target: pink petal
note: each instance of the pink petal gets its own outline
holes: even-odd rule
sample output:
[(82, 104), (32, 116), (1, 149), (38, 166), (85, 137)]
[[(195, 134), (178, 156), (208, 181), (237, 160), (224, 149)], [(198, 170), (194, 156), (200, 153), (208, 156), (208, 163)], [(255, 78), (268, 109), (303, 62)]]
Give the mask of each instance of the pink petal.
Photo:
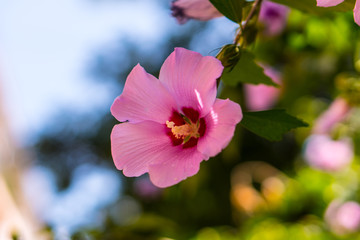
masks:
[(124, 123), (116, 125), (114, 127), (111, 134), (111, 150), (114, 162), (118, 170), (123, 170), (124, 175), (129, 176), (138, 176), (143, 174), (148, 171), (148, 165), (163, 159), (163, 151), (173, 148), (171, 142), (165, 131), (165, 125), (150, 121), (144, 121), (139, 123)]
[(355, 7), (353, 11), (354, 13), (354, 20), (360, 27), (360, 0), (357, 0), (355, 4)]
[(322, 7), (330, 7), (335, 6), (343, 2), (345, 0), (317, 0), (317, 6)]
[(171, 186), (189, 177), (195, 175), (199, 171), (200, 163), (205, 157), (195, 149), (197, 148), (182, 149), (181, 145), (167, 149), (168, 151), (164, 152), (162, 157), (164, 161), (157, 164), (153, 164), (149, 166), (149, 172), (150, 178), (154, 185), (162, 188)]
[(312, 132), (318, 134), (325, 134), (330, 133), (333, 127), (338, 123), (345, 119), (348, 115), (352, 108), (351, 107), (344, 98), (337, 98), (332, 102), (330, 106), (325, 112), (321, 114), (319, 118), (315, 121), (314, 126)]
[(279, 95), (280, 95), (280, 89), (275, 87), (262, 84), (257, 85), (249, 84), (244, 84), (245, 91), (246, 103), (248, 110), (253, 111), (261, 111), (270, 109), (273, 106), (277, 100)]
[(289, 8), (283, 5), (279, 4), (269, 1), (265, 0), (262, 4), (260, 9), (259, 18), (259, 22), (261, 22), (264, 26), (264, 34), (268, 36), (274, 36), (280, 34), (284, 29), (286, 25), (288, 15), (289, 11)]
[(306, 147), (304, 152), (304, 156), (309, 165), (313, 167), (321, 170), (330, 171), (336, 171), (340, 170), (346, 166), (349, 165), (353, 158), (354, 154), (353, 146), (350, 140), (346, 139), (336, 140), (332, 140), (329, 136), (325, 135), (312, 135), (307, 139)]
[(180, 146), (173, 146), (170, 139), (166, 134), (165, 125), (156, 123), (151, 121), (144, 121), (139, 123), (124, 123), (116, 125), (113, 129), (111, 136), (111, 150), (115, 165), (119, 170), (123, 170), (124, 175), (129, 177), (142, 175), (148, 171), (151, 180), (157, 187), (167, 187), (173, 185), (198, 172), (200, 163), (205, 157), (194, 148), (184, 149)]
[(338, 224), (346, 230), (350, 232), (354, 232), (358, 230), (360, 226), (360, 206), (357, 202), (351, 201), (349, 201), (340, 206), (338, 210), (337, 209), (336, 217)]
[(240, 106), (236, 103), (229, 100), (230, 99), (225, 100), (217, 99), (210, 113), (205, 117), (206, 127), (206, 131), (204, 136), (199, 140), (197, 148), (199, 152), (203, 153), (205, 156), (210, 157), (217, 155), (221, 150), (225, 148), (233, 137), (236, 125), (242, 118), (242, 112)]
[(360, 206), (358, 202), (352, 201), (343, 202), (337, 199), (331, 202), (327, 208), (325, 214), (325, 222), (329, 225), (331, 230), (337, 235), (345, 235), (353, 233), (359, 230), (360, 224)]
[(200, 54), (183, 48), (175, 48), (175, 50), (165, 61), (160, 71), (160, 80), (169, 91), (174, 98), (178, 105), (179, 109), (183, 107), (190, 107), (199, 112), (201, 117), (207, 114), (210, 110), (216, 98), (216, 79), (221, 75), (223, 68), (220, 61), (214, 57), (208, 56), (204, 57)]
[[(259, 64), (264, 68), (264, 73), (269, 77), (276, 83), (280, 85), (280, 89), (275, 87), (262, 84), (257, 85), (251, 84), (244, 84), (246, 107), (251, 111), (258, 111), (267, 110), (272, 107), (277, 101), (281, 93), (281, 88), (282, 82), (281, 78), (280, 73), (276, 71), (270, 67), (263, 64)], [(266, 3), (268, 2), (263, 2)]]
[(205, 21), (210, 20), (210, 19), (223, 16), (210, 2), (209, 0), (177, 0), (172, 3), (171, 11), (172, 9), (172, 15), (177, 18), (178, 22), (181, 24), (185, 23), (188, 19), (195, 19)]
[(124, 88), (123, 92), (120, 96), (116, 98), (111, 108), (112, 115), (118, 120), (122, 122), (128, 121), (133, 122), (137, 122), (147, 120), (151, 120), (160, 123), (165, 123), (171, 115), (173, 110), (176, 106), (174, 99), (161, 83), (160, 81), (153, 76), (149, 74), (138, 64), (133, 69), (128, 76)]

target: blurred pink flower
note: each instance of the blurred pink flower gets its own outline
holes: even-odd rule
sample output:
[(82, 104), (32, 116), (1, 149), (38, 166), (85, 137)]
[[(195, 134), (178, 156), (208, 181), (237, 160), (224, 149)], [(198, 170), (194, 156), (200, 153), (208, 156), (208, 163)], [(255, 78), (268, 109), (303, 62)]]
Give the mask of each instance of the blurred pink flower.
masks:
[(155, 199), (157, 198), (161, 195), (162, 191), (163, 190), (153, 185), (147, 176), (145, 177), (141, 177), (135, 180), (134, 185), (134, 192), (141, 197), (145, 198), (146, 199)]
[[(244, 84), (246, 105), (250, 111), (258, 111), (267, 110), (275, 104), (278, 99), (282, 89), (276, 87), (260, 84), (256, 85), (252, 84)], [(264, 65), (264, 73), (273, 80), (276, 84), (281, 84), (281, 78), (279, 73), (273, 69)]]
[(261, 22), (264, 26), (264, 35), (270, 36), (274, 36), (280, 34), (284, 29), (286, 25), (289, 9), (289, 8), (283, 5), (268, 1), (264, 0), (261, 6), (261, 7), (259, 15), (259, 22)]
[[(335, 6), (343, 2), (345, 0), (317, 0), (317, 6), (324, 7), (330, 7)], [(354, 16), (354, 20), (359, 26), (360, 24), (360, 0), (356, 0), (355, 5), (353, 12)]]
[(350, 201), (342, 203), (336, 200), (330, 204), (325, 213), (325, 220), (330, 227), (333, 232), (339, 235), (342, 235), (352, 233), (360, 229), (360, 206), (358, 202)]
[(340, 122), (346, 118), (351, 109), (351, 107), (344, 98), (336, 98), (332, 103), (327, 110), (323, 113), (321, 115), (315, 122), (313, 128), (313, 133), (318, 134), (325, 134), (330, 133), (331, 129), (335, 126), (334, 125)]
[[(195, 19), (205, 21), (215, 18), (223, 16), (211, 3), (209, 0), (174, 0), (171, 5), (172, 16), (176, 18), (179, 24), (184, 24), (190, 19)], [(279, 34), (283, 30), (285, 26), (288, 13), (288, 8), (285, 6), (265, 0), (264, 0), (261, 6), (259, 17), (259, 21), (261, 21), (265, 27), (264, 32), (265, 35), (272, 36)]]
[(183, 24), (185, 23), (190, 19), (195, 19), (205, 21), (209, 20), (214, 18), (223, 16), (211, 3), (209, 0), (174, 0), (172, 3), (171, 8), (172, 14), (177, 20), (179, 24)]
[(354, 154), (353, 150), (353, 146), (350, 141), (350, 139), (332, 140), (329, 136), (325, 135), (312, 135), (307, 139), (305, 147), (304, 157), (308, 164), (313, 167), (321, 170), (330, 171), (335, 171), (340, 170), (346, 166), (349, 165), (353, 158)]
[(111, 150), (115, 165), (120, 170), (127, 176), (139, 176), (148, 172), (151, 180), (157, 187), (167, 187), (173, 185), (198, 172), (200, 162), (218, 154), (230, 141), (234, 133), (236, 124), (242, 119), (242, 112), (239, 105), (229, 100), (216, 99), (216, 79), (221, 75), (223, 68), (220, 61), (213, 57), (207, 56), (203, 57), (201, 54), (181, 48), (176, 48), (174, 52), (166, 59), (160, 71), (159, 80), (149, 74), (139, 65), (135, 66), (128, 77), (122, 94), (116, 98), (111, 108), (112, 115), (122, 123), (114, 126), (111, 135)]

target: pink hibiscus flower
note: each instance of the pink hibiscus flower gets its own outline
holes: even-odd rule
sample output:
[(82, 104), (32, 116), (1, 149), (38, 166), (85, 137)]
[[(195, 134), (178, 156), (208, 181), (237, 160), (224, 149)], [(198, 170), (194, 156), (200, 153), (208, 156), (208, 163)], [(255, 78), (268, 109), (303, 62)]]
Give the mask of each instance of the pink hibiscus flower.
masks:
[(340, 97), (338, 97), (338, 98), (334, 100), (326, 111), (320, 115), (320, 117), (315, 121), (313, 129), (313, 133), (318, 134), (329, 134), (336, 124), (344, 120), (351, 112), (352, 108), (346, 100)]
[(159, 79), (149, 74), (139, 65), (135, 66), (128, 77), (122, 94), (116, 98), (111, 108), (112, 115), (122, 123), (114, 126), (111, 135), (111, 150), (115, 165), (120, 170), (127, 176), (139, 176), (148, 172), (151, 180), (157, 187), (167, 187), (175, 184), (197, 173), (199, 169), (200, 162), (218, 154), (231, 140), (237, 123), (242, 119), (242, 112), (239, 105), (229, 100), (216, 99), (216, 79), (221, 75), (223, 68), (220, 61), (213, 57), (207, 56), (203, 57), (201, 54), (181, 48), (176, 48), (174, 52), (166, 59), (160, 71)]
[(338, 171), (344, 168), (350, 164), (354, 156), (353, 146), (350, 139), (345, 138), (345, 139), (336, 140), (332, 140), (329, 136), (325, 135), (318, 135), (314, 134), (307, 139), (305, 147), (304, 156), (309, 165), (314, 168), (326, 171)]
[(289, 8), (283, 5), (279, 4), (269, 1), (263, 1), (260, 11), (259, 16), (259, 22), (261, 22), (262, 23), (264, 27), (263, 34), (267, 36), (275, 36), (281, 34), (286, 26), (289, 10)]
[(209, 0), (174, 0), (171, 6), (172, 14), (177, 20), (179, 24), (183, 24), (185, 23), (190, 19), (195, 19), (205, 21), (209, 20), (214, 18), (223, 16), (211, 3)]
[[(253, 84), (244, 84), (245, 95), (246, 103), (247, 108), (251, 111), (261, 111), (270, 109), (277, 101), (281, 93), (281, 89), (279, 88), (262, 84), (255, 85)], [(269, 77), (276, 83), (280, 85), (282, 84), (280, 73), (276, 71), (268, 66), (260, 64), (264, 69), (264, 73)]]
[[(317, 6), (324, 7), (330, 7), (335, 6), (343, 2), (345, 0), (317, 0)], [(354, 16), (354, 20), (359, 26), (360, 24), (360, 0), (357, 0), (355, 4), (355, 5), (353, 12)]]
[[(177, 20), (179, 24), (184, 24), (190, 19), (195, 19), (205, 21), (215, 18), (223, 16), (212, 4), (209, 0), (174, 0), (171, 5), (172, 14)], [(264, 26), (264, 34), (268, 36), (274, 36), (281, 33), (285, 27), (288, 14), (289, 10), (286, 6), (268, 1), (264, 0), (261, 7), (259, 15), (259, 20)]]
[(338, 200), (333, 200), (328, 207), (325, 213), (325, 219), (326, 223), (330, 226), (331, 230), (338, 235), (342, 235), (354, 233), (360, 229), (360, 204), (354, 201), (350, 201), (342, 203), (342, 202)]

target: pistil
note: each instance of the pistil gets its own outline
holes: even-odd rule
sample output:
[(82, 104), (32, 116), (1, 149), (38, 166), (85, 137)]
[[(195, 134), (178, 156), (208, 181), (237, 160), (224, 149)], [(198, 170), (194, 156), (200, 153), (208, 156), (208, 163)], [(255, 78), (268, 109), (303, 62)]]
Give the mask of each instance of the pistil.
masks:
[(190, 140), (192, 137), (197, 138), (201, 137), (200, 136), (199, 131), (199, 121), (196, 122), (198, 123), (194, 123), (189, 119), (185, 116), (183, 116), (185, 121), (185, 124), (179, 126), (175, 126), (175, 123), (171, 121), (166, 121), (166, 126), (171, 129), (172, 134), (178, 139), (183, 139), (183, 144)]

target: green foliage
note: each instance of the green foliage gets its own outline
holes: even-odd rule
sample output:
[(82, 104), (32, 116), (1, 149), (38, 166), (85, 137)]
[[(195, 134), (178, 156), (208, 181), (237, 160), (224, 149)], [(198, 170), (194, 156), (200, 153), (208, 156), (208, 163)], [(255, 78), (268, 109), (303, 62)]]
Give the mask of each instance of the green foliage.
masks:
[(228, 45), (223, 46), (221, 50), (216, 57), (221, 61), (223, 66), (226, 67), (231, 67), (235, 65), (239, 59), (239, 58), (241, 54), (239, 46), (238, 46), (234, 44), (226, 44)]
[(317, 7), (316, 4), (316, 0), (303, 0), (299, 1), (289, 0), (271, 0), (271, 1), (285, 5), (295, 9), (309, 13), (316, 14), (322, 14), (335, 11), (349, 11), (353, 9), (355, 4), (355, 0), (346, 0), (342, 3), (336, 6), (332, 7), (325, 8), (323, 7)]
[(282, 139), (282, 135), (290, 130), (294, 128), (303, 127), (307, 127), (308, 124), (286, 113), (285, 110), (268, 110), (270, 111), (248, 112), (244, 112), (244, 116), (241, 122), (242, 126), (243, 126), (252, 132), (271, 141), (279, 141)]
[[(291, 129), (308, 126), (305, 122), (293, 116), (298, 116), (310, 123), (314, 122), (338, 96), (359, 101), (359, 75), (353, 72), (360, 69), (360, 44), (357, 45), (360, 27), (355, 24), (351, 12), (344, 14), (332, 14), (333, 11), (352, 11), (355, 0), (347, 0), (338, 6), (330, 8), (316, 7), (316, 0), (271, 0), (300, 10), (290, 12), (286, 28), (281, 35), (269, 37), (258, 33), (256, 43), (252, 42), (256, 30), (261, 31), (258, 24), (248, 25), (242, 32), (245, 43), (224, 39), (215, 46), (210, 46), (211, 41), (199, 41), (205, 55), (225, 42), (234, 44), (226, 44), (217, 56), (225, 67), (221, 80), (225, 83), (222, 87), (221, 96), (238, 102), (245, 108), (242, 83), (276, 86), (254, 59), (260, 59), (282, 71), (281, 94), (275, 106), (286, 109), (292, 116), (281, 110), (254, 112), (245, 112), (241, 125), (250, 131), (239, 128), (228, 147), (219, 155), (202, 164), (198, 173), (175, 186), (162, 190), (158, 196), (149, 197), (139, 194), (135, 178), (124, 178), (121, 198), (129, 198), (139, 208), (138, 212), (131, 212), (121, 199), (111, 207), (106, 207), (102, 213), (107, 219), (98, 229), (84, 230), (74, 235), (74, 239), (85, 240), (127, 239), (134, 240), (186, 239), (197, 240), (214, 239), (223, 240), (288, 239), (301, 240), (305, 239), (314, 240), (359, 239), (358, 232), (343, 236), (336, 236), (324, 218), (324, 214), (330, 203), (337, 199), (360, 201), (360, 167), (359, 163), (360, 145), (360, 108), (354, 109), (351, 118), (340, 126), (353, 133), (355, 156), (351, 166), (340, 172), (328, 173), (310, 168), (303, 159), (302, 150), (304, 141), (311, 133), (311, 128), (302, 128), (294, 132), (294, 136), (286, 134), (284, 141), (276, 142), (267, 141), (278, 141)], [(72, 113), (59, 115), (49, 129), (55, 129), (42, 136), (36, 146), (38, 161), (53, 168), (57, 174), (61, 188), (66, 187), (72, 172), (78, 165), (96, 161), (114, 168), (110, 152), (109, 134), (116, 121), (108, 112), (108, 106), (104, 106), (107, 114), (99, 117), (99, 113), (89, 116)], [(174, 32), (155, 46), (145, 54), (141, 48), (120, 42), (126, 51), (119, 51), (113, 55), (126, 56), (126, 61), (115, 62), (110, 56), (109, 61), (98, 61), (98, 64), (112, 62), (111, 66), (99, 66), (100, 76), (114, 75), (114, 87), (121, 89), (128, 73), (137, 62), (141, 61), (146, 69), (152, 69), (152, 74), (157, 75), (163, 60), (176, 46), (188, 47), (194, 46), (201, 35), (210, 30), (212, 35), (220, 38), (225, 36), (208, 27), (214, 25), (190, 21), (187, 25), (174, 28)], [(219, 10), (235, 23), (246, 17), (246, 10), (254, 1), (232, 0), (210, 0)], [(236, 176), (236, 168), (243, 162), (260, 161), (269, 165), (269, 169), (259, 167), (251, 171), (247, 168)], [(233, 183), (235, 176), (249, 184), (246, 189), (241, 189), (242, 185)], [(238, 206), (239, 201), (249, 207), (246, 212)], [(258, 201), (263, 207), (255, 208)], [(252, 132), (266, 139), (261, 139), (250, 132)], [(323, 18), (324, 14), (333, 18)], [(256, 179), (265, 175), (263, 180)], [(120, 70), (107, 72), (114, 69)]]
[(221, 77), (225, 84), (232, 86), (235, 86), (240, 83), (261, 84), (269, 85), (274, 86), (279, 86), (273, 82), (271, 78), (264, 74), (263, 68), (256, 64), (254, 55), (247, 51), (243, 51), (238, 61), (235, 66), (225, 68)]
[(210, 0), (211, 3), (225, 16), (231, 20), (237, 23), (241, 23), (242, 19), (242, 9), (244, 6), (246, 2), (245, 0)]

